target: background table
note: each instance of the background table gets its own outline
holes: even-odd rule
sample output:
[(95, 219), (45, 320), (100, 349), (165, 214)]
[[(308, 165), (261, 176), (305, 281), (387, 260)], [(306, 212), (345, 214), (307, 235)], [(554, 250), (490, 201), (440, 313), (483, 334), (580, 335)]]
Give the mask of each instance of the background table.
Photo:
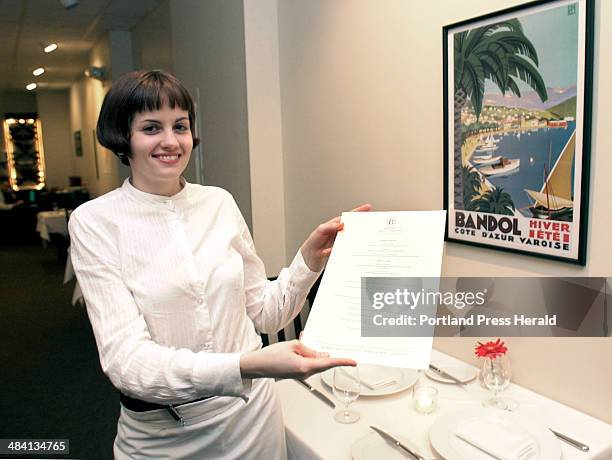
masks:
[[(351, 445), (372, 431), (368, 427), (374, 425), (410, 439), (421, 454), (434, 458), (439, 458), (429, 443), (429, 429), (437, 417), (459, 410), (481, 408), (481, 401), (491, 396), (490, 392), (480, 387), (478, 378), (464, 387), (433, 382), (422, 374), (421, 379), (439, 389), (438, 411), (429, 415), (418, 414), (412, 408), (412, 393), (410, 389), (394, 395), (375, 397), (361, 397), (350, 406), (361, 414), (361, 419), (354, 424), (346, 425), (335, 422), (333, 418), (335, 411), (312, 395), (301, 385), (291, 380), (284, 380), (276, 383), (282, 403), (286, 429), (289, 458), (304, 460), (318, 459), (333, 460), (351, 460)], [(606, 423), (512, 383), (502, 394), (519, 402), (517, 413), (532, 420), (537, 420), (543, 426), (552, 428), (590, 446), (590, 452), (584, 453), (560, 441), (564, 460), (612, 460), (612, 425)], [(432, 362), (443, 367), (461, 364), (468, 365), (438, 351), (432, 350)], [(335, 400), (331, 391), (316, 375), (307, 380), (314, 386)], [(342, 406), (337, 402), (337, 411)]]
[(38, 212), (37, 217), (37, 221), (36, 230), (44, 241), (50, 241), (50, 233), (57, 233), (63, 236), (67, 237), (68, 233), (66, 213), (66, 209), (58, 209), (60, 210)]
[[(44, 243), (50, 241), (50, 234), (55, 233), (65, 237), (68, 242), (69, 235), (67, 223), (66, 209), (59, 209), (59, 210), (39, 212), (37, 216), (37, 225), (36, 229)], [(70, 247), (66, 247), (65, 263), (64, 284), (70, 282), (75, 276), (74, 270), (71, 262), (70, 253)], [(81, 290), (77, 281), (74, 288), (72, 300), (73, 305), (84, 303)], [(64, 247), (57, 250), (64, 250)]]

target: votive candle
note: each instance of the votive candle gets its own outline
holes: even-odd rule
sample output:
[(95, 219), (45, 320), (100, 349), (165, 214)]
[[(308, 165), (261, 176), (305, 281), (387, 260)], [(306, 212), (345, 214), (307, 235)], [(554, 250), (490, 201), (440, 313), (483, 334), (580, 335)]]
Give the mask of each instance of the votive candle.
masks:
[(436, 410), (437, 406), (437, 399), (438, 391), (435, 387), (427, 386), (419, 386), (414, 390), (413, 397), (413, 406), (416, 411), (424, 414), (428, 414)]

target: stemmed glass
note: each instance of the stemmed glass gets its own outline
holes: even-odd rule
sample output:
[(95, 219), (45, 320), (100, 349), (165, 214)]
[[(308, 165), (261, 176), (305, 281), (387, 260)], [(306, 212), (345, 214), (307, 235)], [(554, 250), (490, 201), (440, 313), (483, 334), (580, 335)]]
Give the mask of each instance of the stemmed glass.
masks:
[(334, 395), (340, 402), (344, 404), (344, 409), (335, 414), (334, 419), (338, 422), (348, 424), (358, 421), (360, 417), (358, 413), (348, 408), (351, 403), (358, 398), (360, 391), (360, 386), (359, 371), (357, 367), (345, 366), (347, 367), (335, 367), (333, 373), (333, 383), (332, 387)]
[(493, 392), (493, 397), (484, 401), (482, 406), (506, 410), (512, 410), (516, 408), (516, 402), (502, 398), (498, 395), (510, 384), (511, 374), (510, 365), (506, 356), (502, 355), (495, 358), (485, 358), (482, 369), (482, 380), (485, 386)]

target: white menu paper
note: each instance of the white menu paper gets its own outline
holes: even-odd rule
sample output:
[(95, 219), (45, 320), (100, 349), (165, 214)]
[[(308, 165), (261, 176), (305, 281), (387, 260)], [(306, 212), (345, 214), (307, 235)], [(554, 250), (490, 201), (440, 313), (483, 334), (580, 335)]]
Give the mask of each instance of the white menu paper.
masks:
[(343, 230), (337, 234), (334, 246), (303, 333), (302, 342), (311, 349), (328, 352), (331, 357), (350, 358), (363, 363), (405, 368), (426, 369), (429, 364), (433, 337), (361, 337), (361, 277), (440, 277), (441, 269), (446, 211), (399, 211), (395, 212), (348, 212), (342, 214)]

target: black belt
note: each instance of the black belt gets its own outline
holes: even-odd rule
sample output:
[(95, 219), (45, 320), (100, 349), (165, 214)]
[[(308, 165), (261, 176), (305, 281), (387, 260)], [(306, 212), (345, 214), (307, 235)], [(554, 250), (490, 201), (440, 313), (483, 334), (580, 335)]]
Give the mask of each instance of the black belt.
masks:
[(120, 392), (120, 403), (127, 409), (136, 412), (143, 412), (161, 409), (167, 410), (174, 419), (184, 425), (184, 422), (182, 418), (175, 408), (183, 405), (201, 401), (211, 398), (212, 396), (203, 397), (195, 400), (175, 405), (171, 404), (166, 405), (162, 405), (132, 398)]

